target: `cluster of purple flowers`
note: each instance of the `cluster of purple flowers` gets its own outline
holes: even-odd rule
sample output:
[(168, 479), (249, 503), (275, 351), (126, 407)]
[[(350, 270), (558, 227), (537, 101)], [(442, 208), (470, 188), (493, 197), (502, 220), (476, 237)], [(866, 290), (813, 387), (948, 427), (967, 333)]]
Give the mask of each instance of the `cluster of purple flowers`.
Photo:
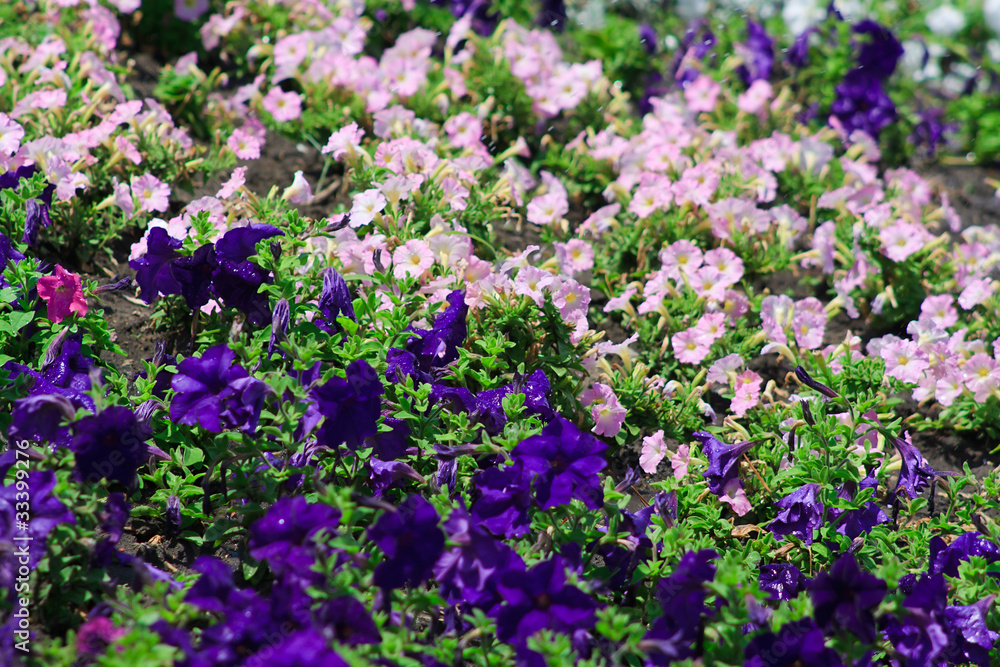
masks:
[(862, 45), (856, 67), (847, 73), (835, 90), (836, 96), (830, 110), (842, 124), (848, 134), (860, 129), (873, 138), (877, 138), (882, 130), (896, 118), (896, 108), (882, 84), (892, 75), (903, 52), (903, 47), (888, 29), (870, 20), (864, 20), (853, 27), (854, 32), (868, 37), (868, 41)]
[(142, 298), (149, 304), (159, 295), (182, 295), (191, 311), (199, 310), (214, 298), (227, 306), (236, 308), (243, 312), (252, 324), (260, 326), (272, 319), (267, 296), (258, 292), (260, 286), (271, 280), (270, 273), (248, 259), (256, 253), (256, 246), (261, 241), (283, 235), (277, 228), (264, 224), (249, 224), (227, 231), (217, 242), (202, 245), (190, 257), (180, 253), (183, 242), (170, 236), (165, 229), (158, 227), (151, 229), (147, 238), (147, 250), (143, 256), (130, 261), (130, 266), (137, 271), (136, 281), (140, 287)]

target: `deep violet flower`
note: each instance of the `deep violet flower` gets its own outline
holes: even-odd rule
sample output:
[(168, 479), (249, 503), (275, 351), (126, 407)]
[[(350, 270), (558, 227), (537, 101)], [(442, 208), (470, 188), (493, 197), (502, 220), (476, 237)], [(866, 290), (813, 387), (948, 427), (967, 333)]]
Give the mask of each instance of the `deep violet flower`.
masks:
[(145, 441), (152, 435), (148, 429), (137, 420), (134, 413), (126, 407), (114, 406), (105, 409), (97, 415), (90, 415), (73, 422), (70, 448), (75, 454), (75, 478), (94, 485), (104, 477), (110, 481), (118, 481), (129, 488), (135, 483), (138, 468), (148, 459), (150, 451)]
[(871, 20), (863, 20), (853, 26), (853, 31), (861, 35), (868, 35), (868, 40), (862, 45), (858, 60), (859, 69), (868, 74), (884, 79), (891, 76), (904, 52), (902, 45), (888, 29)]
[(140, 288), (140, 296), (146, 303), (150, 303), (159, 295), (181, 294), (181, 287), (173, 276), (171, 269), (171, 261), (181, 256), (182, 241), (172, 238), (163, 227), (154, 227), (149, 232), (147, 239), (147, 252), (140, 258), (129, 261), (129, 266), (136, 271), (136, 281)]
[(529, 437), (516, 446), (511, 455), (514, 460), (523, 462), (525, 473), (534, 475), (533, 486), (535, 497), (542, 509), (568, 504), (574, 499), (580, 500), (590, 509), (599, 510), (603, 503), (603, 492), (598, 474), (607, 464), (604, 456), (607, 446), (588, 433), (583, 433), (571, 422), (558, 416), (542, 430), (541, 434)]
[(739, 479), (738, 474), (738, 459), (756, 443), (751, 441), (729, 445), (722, 442), (708, 432), (696, 432), (692, 435), (702, 444), (702, 449), (709, 462), (708, 470), (702, 476), (708, 480), (709, 490), (718, 496), (730, 481)]
[(747, 26), (748, 36), (746, 42), (738, 47), (745, 63), (737, 68), (737, 72), (746, 84), (759, 80), (767, 80), (770, 76), (774, 60), (774, 42), (768, 35), (763, 25), (753, 20), (747, 20)]
[(907, 665), (929, 665), (938, 664), (938, 659), (949, 643), (949, 637), (942, 624), (947, 600), (947, 585), (942, 575), (924, 575), (915, 581), (903, 604), (904, 613), (899, 616), (890, 616), (885, 623), (885, 632), (896, 653), (906, 660)]
[(385, 391), (375, 370), (364, 359), (357, 359), (346, 368), (346, 378), (334, 377), (324, 384), (313, 388), (311, 394), (325, 419), (315, 435), (318, 443), (335, 449), (345, 442), (352, 451), (361, 446), (366, 438), (377, 435), (378, 429), (378, 420), (380, 416), (381, 396)]
[(819, 485), (814, 483), (804, 485), (790, 494), (777, 501), (775, 505), (782, 509), (774, 520), (769, 524), (768, 529), (777, 536), (791, 535), (801, 540), (808, 545), (813, 543), (813, 530), (822, 526), (824, 506), (818, 499)]
[(36, 199), (32, 198), (26, 202), (25, 207), (26, 212), (25, 219), (25, 229), (21, 242), (34, 247), (37, 243), (37, 236), (40, 228), (48, 228), (52, 223), (49, 213), (49, 205)]
[(356, 321), (350, 290), (343, 276), (330, 266), (322, 271), (322, 289), (318, 303), (318, 307), (321, 317), (312, 322), (328, 333), (332, 333), (337, 329), (336, 319), (340, 316), (344, 316)]
[[(76, 524), (75, 515), (58, 497), (54, 492), (56, 477), (52, 470), (28, 472), (26, 479), (21, 480), (21, 488), (13, 480), (8, 486), (0, 486), (0, 505), (5, 516), (15, 517), (19, 502), (23, 501), (26, 493), (31, 500), (31, 508), (27, 528), (18, 532), (31, 538), (29, 542), (20, 541), (14, 544), (19, 548), (27, 545), (29, 559), (27, 565), (33, 569), (46, 553), (46, 543), (48, 535), (58, 524), (65, 523)], [(3, 555), (16, 561), (13, 550)], [(8, 529), (13, 529), (17, 526), (11, 521)], [(0, 583), (11, 583), (0, 577)], [(6, 541), (4, 535), (0, 535), (0, 541)]]
[(466, 603), (488, 611), (503, 600), (496, 587), (501, 573), (525, 568), (523, 562), (512, 548), (498, 540), (470, 517), (461, 505), (452, 512), (444, 526), (450, 540), (457, 544), (442, 555), (434, 567), (434, 578), (441, 583), (441, 591), (449, 604)]
[(840, 557), (827, 572), (820, 572), (808, 586), (813, 602), (815, 619), (818, 625), (828, 632), (838, 628), (853, 634), (865, 642), (872, 642), (876, 638), (873, 612), (887, 594), (887, 583), (873, 575), (861, 570), (853, 554), (848, 553)]
[(7, 265), (11, 263), (16, 264), (26, 257), (16, 249), (10, 239), (0, 232), (0, 288), (10, 286), (3, 277), (3, 273), (6, 269)]
[(260, 326), (269, 321), (271, 313), (266, 293), (259, 293), (259, 288), (266, 282), (270, 282), (270, 272), (250, 261), (249, 257), (256, 254), (256, 245), (261, 241), (285, 234), (271, 225), (261, 224), (251, 224), (246, 226), (229, 230), (214, 244), (218, 267), (213, 275), (212, 283), (215, 294), (229, 307), (235, 307), (244, 313), (252, 324)]
[(892, 443), (901, 456), (901, 464), (899, 476), (895, 489), (897, 493), (901, 487), (912, 498), (916, 498), (924, 488), (927, 488), (932, 480), (939, 476), (956, 474), (955, 473), (934, 471), (927, 463), (917, 448), (901, 438), (891, 438)]
[(787, 51), (787, 59), (790, 65), (797, 68), (803, 68), (809, 64), (810, 36), (815, 32), (819, 32), (815, 26), (807, 29), (798, 36), (791, 47)]
[(595, 612), (598, 606), (590, 596), (576, 587), (566, 584), (565, 564), (561, 556), (556, 555), (525, 571), (509, 571), (502, 574), (498, 585), (505, 604), (496, 611), (497, 625), (497, 638), (518, 647), (526, 647), (528, 638), (543, 628), (571, 635), (576, 630), (592, 628), (596, 620)]
[(324, 602), (317, 611), (315, 625), (337, 642), (352, 646), (381, 643), (381, 636), (377, 626), (365, 606), (353, 596), (345, 595)]
[(266, 561), (276, 573), (304, 569), (308, 571), (314, 560), (311, 539), (323, 530), (334, 535), (340, 519), (340, 510), (321, 503), (309, 503), (301, 495), (281, 499), (269, 508), (265, 516), (252, 524), (248, 546), (250, 554), (255, 559)]
[(219, 266), (214, 245), (206, 244), (198, 248), (193, 255), (174, 259), (169, 264), (170, 275), (177, 286), (177, 291), (171, 293), (179, 293), (184, 297), (186, 305), (194, 312), (207, 304), (213, 297), (213, 280)]
[(878, 76), (857, 68), (848, 72), (841, 83), (835, 87), (836, 97), (831, 106), (831, 113), (837, 117), (848, 134), (860, 129), (877, 140), (881, 130), (890, 124), (896, 117), (895, 105), (885, 91), (881, 80)]
[(445, 535), (438, 525), (439, 517), (433, 506), (419, 495), (410, 495), (395, 512), (387, 512), (381, 515), (375, 524), (367, 530), (369, 537), (382, 551), (387, 558), (376, 567), (373, 580), (377, 587), (390, 589), (401, 588), (405, 585), (417, 586), (429, 577), (436, 562), (444, 551)]
[(956, 125), (943, 123), (943, 118), (945, 113), (943, 109), (934, 108), (921, 111), (920, 116), (921, 120), (914, 129), (913, 134), (909, 137), (915, 146), (925, 145), (929, 156), (933, 157), (939, 147), (945, 145), (946, 141), (944, 134), (948, 132), (953, 132), (958, 129)]
[(715, 580), (716, 567), (711, 561), (719, 556), (715, 550), (702, 550), (697, 552), (689, 551), (682, 558), (672, 574), (658, 583), (654, 592), (663, 609), (663, 615), (656, 619), (640, 644), (648, 654), (653, 665), (667, 665), (676, 660), (683, 660), (695, 656), (694, 642), (698, 639), (705, 614), (709, 612), (705, 604), (708, 593), (705, 583)]
[(986, 623), (986, 617), (994, 599), (992, 595), (972, 605), (946, 607), (944, 614), (944, 626), (949, 635), (949, 642), (943, 657), (953, 664), (970, 663), (985, 667), (989, 666), (989, 653), (1000, 635), (996, 632), (989, 630)]
[(800, 591), (805, 589), (808, 580), (797, 567), (791, 564), (782, 564), (774, 563), (760, 566), (759, 585), (760, 589), (768, 593), (773, 600), (784, 601), (794, 599)]
[(305, 629), (292, 634), (279, 644), (273, 647), (267, 646), (259, 653), (269, 667), (349, 667), (348, 663), (328, 647), (326, 638), (314, 629)]
[(958, 567), (960, 562), (967, 561), (974, 556), (983, 558), (989, 563), (997, 562), (1000, 558), (1000, 548), (994, 543), (983, 536), (978, 532), (969, 532), (958, 537), (951, 544), (947, 544), (938, 536), (932, 537), (929, 545), (930, 553), (928, 572), (932, 574), (942, 574), (952, 577), (958, 577)]
[(433, 368), (440, 368), (458, 359), (458, 347), (463, 344), (467, 335), (467, 323), (468, 307), (465, 303), (464, 292), (456, 289), (447, 296), (449, 306), (436, 317), (434, 324), (429, 331), (412, 327), (407, 330), (418, 335), (410, 338), (405, 347), (416, 356), (421, 369), (428, 373)]
[(828, 398), (839, 398), (839, 394), (831, 388), (826, 385), (815, 380), (810, 375), (802, 366), (796, 366), (795, 370), (795, 374), (798, 380), (802, 383), (818, 392), (822, 395)]
[(546, 399), (550, 388), (550, 383), (544, 371), (539, 368), (526, 378), (520, 376), (512, 383), (499, 388), (480, 392), (475, 398), (476, 410), (487, 433), (494, 434), (501, 432), (508, 420), (502, 406), (503, 399), (512, 394), (523, 393), (525, 397), (524, 407), (529, 414), (537, 414), (545, 421), (550, 421), (556, 416)]
[(250, 376), (244, 368), (235, 362), (235, 353), (224, 343), (208, 349), (199, 357), (188, 357), (177, 365), (177, 373), (170, 383), (176, 394), (171, 402), (170, 419), (179, 424), (197, 425), (216, 434), (226, 429), (241, 429), (251, 433), (255, 432), (264, 399), (270, 390), (267, 384)]
[(768, 633), (755, 637), (744, 649), (744, 667), (795, 667), (801, 665), (812, 667), (842, 667), (843, 663), (834, 650), (826, 647), (824, 633), (810, 618), (787, 623), (776, 633)]
[(494, 534), (509, 539), (522, 536), (527, 533), (530, 526), (528, 511), (531, 505), (531, 475), (526, 472), (522, 461), (516, 461), (511, 465), (500, 468), (490, 468), (480, 471), (475, 478), (475, 486), (478, 496), (470, 509), (474, 521)]
[(654, 55), (659, 47), (657, 33), (655, 29), (647, 23), (644, 23), (639, 26), (638, 31), (640, 42), (648, 55)]

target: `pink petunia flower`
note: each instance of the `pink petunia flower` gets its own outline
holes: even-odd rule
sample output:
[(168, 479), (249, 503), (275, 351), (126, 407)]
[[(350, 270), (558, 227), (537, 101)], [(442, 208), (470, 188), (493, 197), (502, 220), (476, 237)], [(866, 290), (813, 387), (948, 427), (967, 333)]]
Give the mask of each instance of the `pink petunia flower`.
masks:
[(736, 377), (736, 372), (745, 362), (739, 354), (733, 353), (722, 358), (713, 363), (706, 376), (706, 381), (721, 384), (731, 384), (735, 383)]
[(795, 304), (792, 322), (792, 329), (799, 349), (816, 349), (821, 348), (828, 318), (826, 311), (822, 303), (814, 297), (808, 297)]
[(191, 23), (195, 21), (208, 11), (209, 7), (209, 0), (175, 0), (174, 5), (174, 9), (176, 17), (183, 21)]
[(519, 269), (513, 285), (514, 293), (523, 296), (529, 297), (541, 308), (544, 304), (544, 290), (554, 283), (555, 277), (549, 272), (534, 266), (529, 265)]
[(924, 227), (913, 223), (899, 221), (892, 225), (884, 228), (879, 232), (879, 237), (883, 244), (883, 253), (895, 262), (901, 262), (916, 252), (922, 249), (926, 241), (927, 232)]
[(277, 122), (288, 122), (296, 120), (301, 116), (302, 104), (301, 98), (299, 94), (291, 91), (287, 92), (278, 87), (272, 87), (262, 101), (263, 108), (272, 115)]
[(575, 322), (581, 317), (586, 315), (590, 300), (590, 289), (572, 279), (565, 279), (561, 288), (553, 296), (553, 303), (559, 309), (561, 317), (567, 322)]
[(958, 304), (965, 310), (969, 310), (983, 302), (993, 294), (994, 290), (994, 284), (989, 279), (981, 278), (972, 281), (968, 283), (958, 297)]
[(412, 239), (397, 248), (393, 254), (393, 274), (398, 280), (408, 276), (418, 277), (433, 265), (434, 257), (429, 245), (424, 240)]
[(748, 513), (752, 508), (741, 482), (738, 477), (731, 480), (720, 490), (721, 494), (719, 500), (728, 504), (738, 516), (742, 516)]
[(887, 376), (892, 377), (902, 382), (917, 384), (922, 374), (929, 366), (926, 356), (917, 346), (915, 342), (904, 340), (895, 340), (879, 349), (879, 355), (885, 362)]
[(684, 363), (696, 364), (701, 363), (710, 352), (710, 343), (706, 344), (703, 334), (694, 327), (677, 333), (671, 338), (671, 343), (676, 357), (679, 362)]
[(139, 177), (133, 177), (131, 184), (132, 193), (138, 204), (140, 210), (148, 212), (164, 212), (168, 210), (171, 191), (170, 187), (151, 174), (147, 173)]
[(0, 112), (0, 152), (4, 157), (16, 154), (20, 147), (20, 143), (23, 138), (25, 133), (23, 127), (18, 123), (14, 121), (6, 114)]
[(558, 242), (554, 243), (557, 260), (562, 271), (567, 275), (572, 276), (577, 273), (588, 271), (594, 266), (594, 250), (590, 243), (581, 239), (572, 239), (565, 243)]
[(749, 114), (757, 114), (765, 109), (768, 101), (773, 97), (773, 88), (766, 80), (758, 79), (752, 83), (746, 92), (740, 94), (737, 99), (737, 105), (740, 110)]
[(305, 178), (302, 171), (298, 170), (294, 175), (292, 184), (283, 192), (282, 199), (286, 200), (293, 204), (307, 204), (313, 200), (313, 195), (311, 187)]
[(736, 378), (735, 389), (735, 394), (731, 404), (731, 408), (737, 417), (741, 417), (745, 415), (748, 410), (756, 406), (759, 402), (762, 380), (760, 376), (753, 371), (747, 370)]
[(380, 213), (385, 207), (387, 202), (385, 198), (377, 188), (373, 188), (354, 195), (352, 207), (350, 214), (350, 227), (357, 228), (370, 223), (374, 220), (376, 215)]
[(690, 277), (703, 265), (703, 251), (688, 240), (680, 240), (661, 250), (659, 255), (665, 275), (675, 281), (680, 281), (683, 274)]
[(688, 109), (696, 113), (701, 112), (710, 112), (714, 110), (722, 87), (708, 75), (702, 74), (694, 81), (688, 84), (684, 90), (684, 96), (687, 103)]
[(618, 434), (626, 417), (627, 411), (621, 404), (610, 386), (596, 382), (592, 387), (584, 392), (579, 399), (585, 405), (590, 406), (592, 417), (596, 423), (592, 432), (608, 437), (612, 437)]
[(977, 403), (985, 403), (989, 397), (1000, 385), (1000, 365), (985, 353), (977, 353), (968, 359), (962, 368), (965, 386), (972, 392)]
[(330, 135), (327, 145), (320, 151), (324, 154), (332, 154), (333, 159), (338, 160), (345, 155), (352, 160), (356, 158), (358, 153), (361, 149), (361, 141), (365, 133), (364, 130), (361, 130), (356, 122), (353, 122)]
[(224, 183), (216, 195), (218, 199), (227, 199), (233, 196), (239, 188), (245, 184), (245, 174), (248, 167), (236, 167), (230, 179)]
[(88, 306), (83, 294), (81, 279), (79, 275), (68, 272), (60, 265), (56, 265), (55, 275), (42, 277), (37, 282), (36, 289), (40, 298), (46, 302), (48, 317), (54, 323), (60, 322), (74, 312), (84, 317), (88, 311)]
[(235, 154), (239, 159), (246, 160), (254, 160), (260, 158), (262, 144), (259, 138), (255, 135), (243, 128), (237, 128), (232, 134), (227, 141), (227, 145)]
[(668, 452), (664, 440), (664, 433), (662, 429), (654, 433), (653, 435), (644, 437), (639, 461), (640, 467), (642, 470), (649, 474), (655, 473), (658, 466), (665, 457)]
[(785, 295), (769, 295), (762, 300), (760, 315), (764, 332), (771, 341), (784, 344), (788, 343), (784, 329), (790, 322), (794, 306), (793, 300)]
[(682, 480), (687, 476), (690, 462), (690, 445), (684, 444), (679, 445), (676, 453), (671, 458), (671, 464), (673, 471), (675, 480)]

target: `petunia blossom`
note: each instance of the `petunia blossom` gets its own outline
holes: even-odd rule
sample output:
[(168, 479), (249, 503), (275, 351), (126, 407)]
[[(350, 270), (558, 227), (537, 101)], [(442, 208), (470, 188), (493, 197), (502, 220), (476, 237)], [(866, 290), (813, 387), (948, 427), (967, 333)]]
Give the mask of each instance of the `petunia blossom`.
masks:
[(55, 275), (41, 277), (37, 283), (37, 291), (40, 298), (46, 302), (49, 319), (55, 323), (60, 322), (71, 314), (76, 313), (82, 317), (88, 313), (88, 306), (83, 294), (80, 276), (67, 271), (60, 265), (56, 265)]

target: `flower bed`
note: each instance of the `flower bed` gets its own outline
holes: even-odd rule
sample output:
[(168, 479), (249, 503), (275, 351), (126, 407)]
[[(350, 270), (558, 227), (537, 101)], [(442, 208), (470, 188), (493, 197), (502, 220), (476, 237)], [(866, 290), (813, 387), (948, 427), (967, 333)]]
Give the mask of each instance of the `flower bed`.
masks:
[(944, 171), (948, 163), (996, 160), (996, 7), (988, 1), (971, 14), (946, 4), (900, 18), (895, 9), (770, 3), (739, 16), (726, 7), (530, 3), (164, 2), (43, 0), (0, 6), (0, 416), (7, 442), (0, 461), (1, 664), (202, 666), (416, 664), (990, 665), (1000, 660), (998, 477), (994, 449), (1000, 442), (1000, 230), (994, 171)]

